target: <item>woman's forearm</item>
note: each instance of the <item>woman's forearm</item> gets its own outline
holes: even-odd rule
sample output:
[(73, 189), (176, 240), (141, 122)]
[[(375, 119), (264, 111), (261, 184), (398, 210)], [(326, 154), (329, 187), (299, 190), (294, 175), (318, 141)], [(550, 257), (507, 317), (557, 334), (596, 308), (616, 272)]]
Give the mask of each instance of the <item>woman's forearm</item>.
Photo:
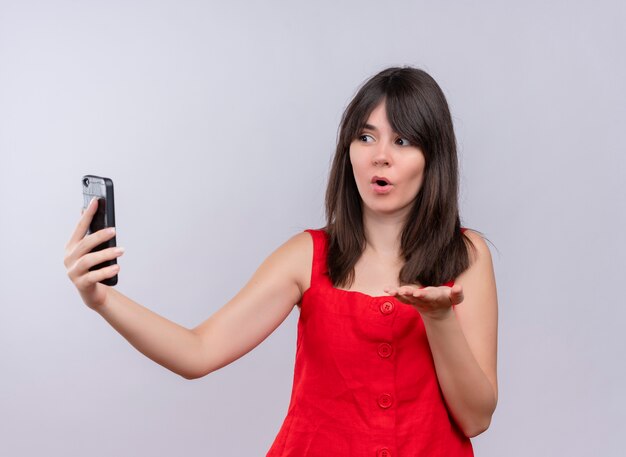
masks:
[(154, 361), (175, 373), (187, 379), (193, 379), (200, 370), (201, 342), (199, 336), (188, 329), (164, 318), (128, 298), (111, 287), (105, 304), (96, 310), (107, 322), (139, 351)]
[(466, 436), (471, 437), (478, 435), (487, 429), (496, 406), (495, 390), (473, 355), (453, 310), (444, 317), (440, 319), (423, 318), (424, 323), (436, 370), (439, 383), (449, 410), (452, 415)]

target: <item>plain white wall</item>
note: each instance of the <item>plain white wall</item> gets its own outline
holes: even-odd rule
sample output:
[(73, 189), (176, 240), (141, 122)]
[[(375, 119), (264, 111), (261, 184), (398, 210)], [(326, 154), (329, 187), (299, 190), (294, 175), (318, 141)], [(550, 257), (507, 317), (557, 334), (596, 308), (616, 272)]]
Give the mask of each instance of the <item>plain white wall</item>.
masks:
[(199, 380), (187, 381), (143, 356), (80, 300), (63, 267), (63, 249), (81, 214), (81, 175), (96, 174), (114, 179), (119, 246), (124, 246), (118, 290), (152, 310), (188, 328), (201, 323), (236, 294), (268, 255), (296, 232), (324, 224), (323, 198), (341, 113), (362, 82), (389, 65), (413, 65), (428, 71), (443, 88), (453, 113), (461, 164), (461, 214), (464, 225), (480, 230), (491, 240), (499, 297), (499, 404), (489, 430), (473, 440), (476, 456), (619, 456), (625, 415), (624, 369), (624, 211), (626, 92), (626, 9), (621, 1), (434, 2), (418, 1), (214, 2), (190, 1), (20, 1), (0, 2), (0, 450), (2, 456), (168, 456), (186, 453), (240, 457), (266, 455), (287, 411), (293, 377), (297, 310), (259, 347), (227, 367)]

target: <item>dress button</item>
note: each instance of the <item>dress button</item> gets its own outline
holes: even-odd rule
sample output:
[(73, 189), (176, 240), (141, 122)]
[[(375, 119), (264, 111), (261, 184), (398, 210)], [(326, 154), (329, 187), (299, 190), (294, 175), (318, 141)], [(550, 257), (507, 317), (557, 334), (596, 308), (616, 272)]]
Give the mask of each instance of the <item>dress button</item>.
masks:
[(392, 396), (389, 394), (381, 394), (378, 399), (378, 403), (380, 407), (385, 409), (390, 407), (392, 403)]
[(378, 353), (380, 357), (386, 358), (390, 356), (392, 352), (392, 348), (390, 344), (386, 343), (381, 343), (378, 348)]
[(377, 450), (377, 457), (391, 457), (391, 454), (388, 448), (381, 448)]
[(386, 314), (386, 315), (392, 313), (394, 308), (394, 304), (392, 302), (388, 301), (381, 303), (380, 308), (381, 313)]

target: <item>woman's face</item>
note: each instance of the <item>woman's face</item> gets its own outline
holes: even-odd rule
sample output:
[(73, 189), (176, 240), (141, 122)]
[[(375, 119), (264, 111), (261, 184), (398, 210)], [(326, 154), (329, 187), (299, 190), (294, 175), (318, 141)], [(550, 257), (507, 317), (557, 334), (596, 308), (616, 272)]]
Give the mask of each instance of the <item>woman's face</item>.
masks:
[[(381, 214), (406, 216), (422, 185), (425, 166), (425, 156), (421, 150), (392, 130), (387, 118), (384, 100), (372, 111), (364, 128), (359, 135), (351, 144), (349, 154), (357, 187), (362, 198), (364, 214), (380, 213)], [(382, 186), (376, 182), (380, 177), (387, 180), (388, 184)]]

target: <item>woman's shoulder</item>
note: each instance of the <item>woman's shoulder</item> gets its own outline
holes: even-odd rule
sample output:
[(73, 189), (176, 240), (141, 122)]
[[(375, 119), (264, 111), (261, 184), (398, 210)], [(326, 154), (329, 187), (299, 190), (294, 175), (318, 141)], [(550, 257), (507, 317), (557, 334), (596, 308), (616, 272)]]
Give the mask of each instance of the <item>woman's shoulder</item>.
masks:
[(310, 287), (314, 250), (314, 237), (323, 236), (325, 232), (321, 229), (306, 229), (291, 236), (281, 247), (289, 260), (291, 268), (294, 273), (300, 289), (302, 293)]
[(300, 253), (304, 250), (305, 251), (310, 250), (312, 253), (313, 247), (313, 237), (315, 236), (309, 231), (315, 231), (315, 229), (307, 229), (293, 235), (286, 241), (285, 245), (290, 249)]
[(478, 231), (467, 227), (461, 227), (461, 231), (463, 235), (471, 241), (474, 242), (480, 243), (480, 242), (484, 243), (484, 239), (482, 235), (483, 234)]
[(282, 250), (289, 254), (289, 256), (301, 263), (312, 256), (314, 248), (313, 234), (308, 233), (307, 229), (293, 235), (285, 241), (281, 247)]
[(468, 249), (471, 254), (472, 262), (476, 260), (480, 256), (484, 257), (485, 256), (490, 257), (490, 251), (488, 246), (482, 233), (476, 230), (470, 229), (471, 228), (462, 227), (461, 230), (463, 235), (470, 242), (472, 249)]

